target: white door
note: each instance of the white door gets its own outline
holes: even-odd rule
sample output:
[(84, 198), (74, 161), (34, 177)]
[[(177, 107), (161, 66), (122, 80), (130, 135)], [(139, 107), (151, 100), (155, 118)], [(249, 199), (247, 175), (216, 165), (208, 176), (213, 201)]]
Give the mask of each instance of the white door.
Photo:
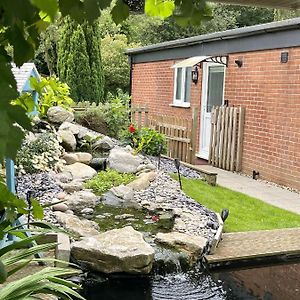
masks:
[(213, 106), (219, 106), (223, 105), (224, 99), (224, 88), (225, 70), (225, 66), (220, 64), (212, 63), (203, 63), (202, 91), (201, 108), (200, 138), (200, 149), (199, 154), (200, 158), (208, 159), (209, 153), (209, 148), (211, 129), (211, 111)]

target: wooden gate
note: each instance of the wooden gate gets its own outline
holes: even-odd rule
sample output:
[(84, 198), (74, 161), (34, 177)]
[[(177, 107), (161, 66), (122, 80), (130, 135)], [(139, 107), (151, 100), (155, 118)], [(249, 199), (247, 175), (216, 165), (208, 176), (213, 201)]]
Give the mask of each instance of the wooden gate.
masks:
[(241, 165), (243, 145), (244, 124), (245, 114), (245, 108), (239, 107), (213, 107), (212, 113), (211, 134), (209, 152), (209, 164), (226, 170), (235, 171), (241, 171)]
[(192, 118), (181, 118), (173, 116), (168, 116), (164, 115), (160, 116), (152, 116), (150, 120), (149, 125), (157, 131), (165, 135), (167, 140), (167, 156), (173, 158), (177, 158), (184, 162), (193, 163), (195, 158), (195, 151), (197, 118), (198, 110), (194, 109)]

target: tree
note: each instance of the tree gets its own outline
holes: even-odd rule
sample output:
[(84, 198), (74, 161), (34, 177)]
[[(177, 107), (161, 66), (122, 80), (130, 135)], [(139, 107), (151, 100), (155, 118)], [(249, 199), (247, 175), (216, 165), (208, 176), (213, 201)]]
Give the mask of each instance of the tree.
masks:
[(105, 77), (105, 89), (106, 93), (111, 92), (112, 94), (116, 94), (118, 88), (124, 91), (129, 91), (129, 79), (130, 67), (128, 63), (128, 58), (125, 54), (125, 50), (129, 48), (133, 48), (139, 46), (136, 44), (129, 44), (126, 35), (122, 34), (117, 34), (113, 36), (107, 34), (101, 41), (101, 49), (103, 61), (103, 69)]
[(63, 25), (58, 45), (58, 60), (57, 67), (60, 80), (70, 85), (72, 98), (76, 101), (87, 101), (98, 102), (103, 99), (103, 76), (101, 60), (100, 45), (100, 36), (98, 28), (98, 23), (89, 24), (86, 22), (79, 24), (69, 18), (66, 18)]

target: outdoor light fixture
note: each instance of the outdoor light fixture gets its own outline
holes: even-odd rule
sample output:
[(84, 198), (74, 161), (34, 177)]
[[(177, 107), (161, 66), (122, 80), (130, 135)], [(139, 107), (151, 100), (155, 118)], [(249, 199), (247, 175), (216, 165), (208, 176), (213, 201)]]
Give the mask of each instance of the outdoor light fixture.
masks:
[(282, 63), (287, 63), (289, 58), (289, 53), (287, 52), (281, 52), (280, 61)]
[(221, 212), (221, 218), (224, 223), (227, 218), (228, 218), (229, 214), (229, 210), (227, 209), (223, 209)]
[(240, 68), (243, 66), (243, 63), (242, 59), (238, 59), (234, 61), (236, 65)]
[(174, 162), (178, 175), (178, 178), (180, 186), (181, 191), (182, 189), (182, 185), (180, 173), (180, 161), (177, 157), (176, 159), (175, 157)]
[(196, 65), (192, 71), (192, 79), (193, 83), (197, 84), (198, 80), (198, 74), (199, 76), (198, 72), (198, 68)]
[(163, 145), (161, 144), (159, 144), (158, 149), (158, 171), (160, 169), (161, 159), (161, 155), (163, 147)]

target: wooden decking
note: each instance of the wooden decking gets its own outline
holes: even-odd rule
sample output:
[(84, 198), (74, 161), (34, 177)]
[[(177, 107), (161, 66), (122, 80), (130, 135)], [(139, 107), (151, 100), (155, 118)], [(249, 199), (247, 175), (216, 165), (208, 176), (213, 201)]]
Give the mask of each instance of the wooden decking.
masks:
[(293, 228), (289, 229), (284, 229), (260, 231), (236, 233), (231, 233), (223, 234), (222, 239), (213, 255), (209, 255), (205, 256), (209, 268), (241, 267), (246, 264), (247, 265), (263, 264), (271, 260), (285, 261), (291, 259), (300, 258), (300, 228)]

